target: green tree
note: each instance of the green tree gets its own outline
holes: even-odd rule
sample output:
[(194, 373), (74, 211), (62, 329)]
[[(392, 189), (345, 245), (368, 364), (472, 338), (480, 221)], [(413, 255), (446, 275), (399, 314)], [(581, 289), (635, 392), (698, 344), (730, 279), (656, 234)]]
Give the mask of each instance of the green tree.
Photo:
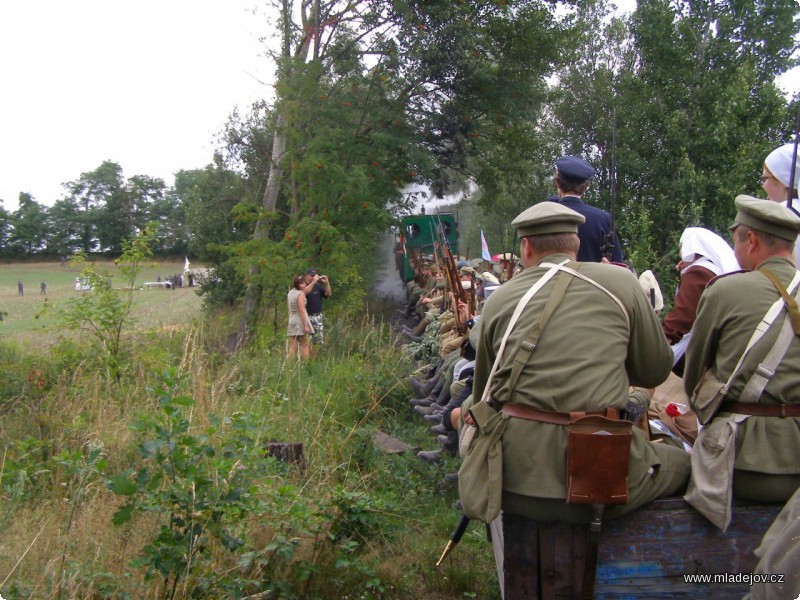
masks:
[(160, 178), (155, 178), (145, 175), (135, 175), (127, 179), (126, 186), (129, 197), (129, 208), (130, 214), (128, 215), (131, 232), (139, 233), (144, 230), (147, 224), (153, 221), (152, 211), (155, 204), (162, 200), (166, 192), (165, 182)]
[(69, 256), (81, 247), (81, 234), (83, 227), (80, 208), (74, 199), (68, 197), (57, 200), (48, 211), (48, 225), (49, 233), (47, 245), (50, 252), (62, 256)]
[(162, 255), (183, 256), (189, 252), (189, 237), (190, 225), (187, 221), (184, 206), (173, 188), (168, 188), (160, 198), (155, 199), (150, 207), (150, 221), (156, 224), (156, 236), (153, 243), (153, 251)]
[(65, 184), (68, 191), (68, 197), (80, 208), (81, 228), (81, 248), (86, 253), (92, 252), (95, 248), (120, 253), (123, 238), (133, 233), (130, 196), (125, 189), (121, 165), (107, 160), (93, 171), (82, 173), (76, 181)]
[(189, 249), (192, 254), (200, 260), (217, 264), (226, 258), (224, 253), (220, 254), (222, 244), (247, 240), (252, 233), (252, 224), (248, 224), (246, 219), (237, 219), (236, 210), (243, 197), (244, 189), (242, 177), (233, 171), (219, 165), (209, 165), (205, 169), (176, 172), (174, 194), (186, 218)]
[(11, 214), (11, 223), (13, 230), (10, 237), (10, 244), (15, 254), (30, 257), (35, 253), (44, 249), (47, 236), (47, 213), (45, 208), (40, 204), (29, 193), (19, 193), (19, 208)]
[(0, 256), (9, 256), (11, 253), (10, 243), (12, 230), (12, 216), (2, 205), (2, 200), (0, 200)]

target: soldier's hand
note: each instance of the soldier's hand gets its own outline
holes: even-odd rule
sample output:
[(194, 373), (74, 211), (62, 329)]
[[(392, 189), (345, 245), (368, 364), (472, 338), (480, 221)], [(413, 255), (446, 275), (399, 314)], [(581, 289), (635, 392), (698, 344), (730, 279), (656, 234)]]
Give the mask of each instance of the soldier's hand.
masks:
[(463, 322), (467, 321), (470, 318), (468, 305), (460, 300), (457, 304), (457, 308), (459, 319)]

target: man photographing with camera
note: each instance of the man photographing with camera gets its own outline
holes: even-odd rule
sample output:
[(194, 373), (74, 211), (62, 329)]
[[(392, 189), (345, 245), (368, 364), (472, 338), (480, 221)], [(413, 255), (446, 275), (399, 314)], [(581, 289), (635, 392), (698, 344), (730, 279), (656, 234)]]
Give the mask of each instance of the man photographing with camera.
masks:
[(303, 291), (307, 299), (307, 304), (306, 308), (309, 320), (313, 329), (312, 338), (312, 357), (316, 357), (319, 345), (323, 345), (323, 298), (330, 298), (331, 294), (331, 290), (330, 283), (326, 275), (319, 275), (315, 269), (310, 269), (306, 272), (305, 279), (307, 284)]

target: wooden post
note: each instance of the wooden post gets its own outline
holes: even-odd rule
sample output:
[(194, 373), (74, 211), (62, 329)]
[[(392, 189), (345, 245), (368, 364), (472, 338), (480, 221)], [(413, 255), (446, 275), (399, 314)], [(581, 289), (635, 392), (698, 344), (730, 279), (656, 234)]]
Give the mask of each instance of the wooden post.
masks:
[(300, 442), (285, 443), (272, 441), (267, 444), (267, 455), (285, 463), (299, 466), (303, 471), (306, 465), (304, 455), (304, 444)]

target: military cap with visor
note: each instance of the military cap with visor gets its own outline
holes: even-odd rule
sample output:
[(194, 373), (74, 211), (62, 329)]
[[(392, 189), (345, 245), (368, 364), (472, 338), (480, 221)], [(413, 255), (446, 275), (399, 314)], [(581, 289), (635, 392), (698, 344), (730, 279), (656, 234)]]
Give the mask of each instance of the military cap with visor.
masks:
[(575, 156), (563, 156), (556, 161), (556, 167), (559, 175), (570, 180), (577, 182), (583, 182), (588, 180), (594, 176), (594, 169), (587, 161)]
[(559, 203), (544, 201), (525, 210), (512, 221), (512, 225), (516, 228), (520, 237), (564, 233), (578, 233), (578, 225), (585, 223), (585, 217), (579, 213)]
[(800, 230), (800, 218), (789, 209), (781, 203), (759, 199), (745, 195), (740, 195), (735, 198), (735, 203), (737, 210), (735, 221), (729, 228), (731, 232), (741, 225), (792, 242), (796, 241)]

